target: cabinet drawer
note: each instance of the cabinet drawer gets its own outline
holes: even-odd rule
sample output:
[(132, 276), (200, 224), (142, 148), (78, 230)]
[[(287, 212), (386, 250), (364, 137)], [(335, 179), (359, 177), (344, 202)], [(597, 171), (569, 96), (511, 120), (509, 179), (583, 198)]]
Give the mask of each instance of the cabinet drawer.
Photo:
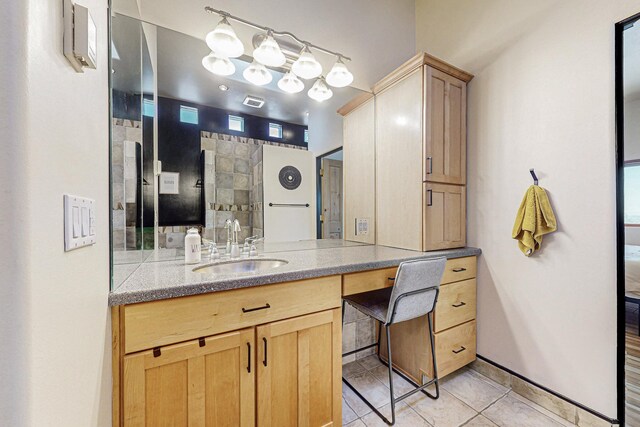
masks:
[(465, 280), (476, 277), (476, 257), (474, 256), (461, 258), (449, 259), (446, 263), (445, 270), (441, 282), (443, 284)]
[(394, 282), (390, 278), (395, 278), (397, 267), (390, 268), (387, 268), (347, 274), (343, 276), (342, 295), (348, 295), (360, 293), (392, 286)]
[(468, 364), (475, 360), (476, 356), (476, 321), (474, 320), (439, 333), (435, 334), (435, 343), (438, 371), (438, 376), (442, 378)]
[(464, 281), (451, 283), (441, 287), (434, 316), (434, 331), (439, 332), (474, 319), (476, 318), (476, 279), (470, 279)]
[(125, 328), (125, 353), (133, 352), (243, 328), (324, 310), (340, 307), (340, 275), (320, 278), (240, 289), (151, 302), (128, 305), (123, 307)]

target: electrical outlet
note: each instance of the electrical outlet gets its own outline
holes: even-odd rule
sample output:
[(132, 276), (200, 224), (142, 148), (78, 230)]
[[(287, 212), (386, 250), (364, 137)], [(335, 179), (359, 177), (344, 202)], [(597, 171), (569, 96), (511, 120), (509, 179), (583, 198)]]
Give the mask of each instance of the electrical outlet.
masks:
[(369, 230), (369, 218), (356, 218), (356, 224), (355, 235), (367, 235)]

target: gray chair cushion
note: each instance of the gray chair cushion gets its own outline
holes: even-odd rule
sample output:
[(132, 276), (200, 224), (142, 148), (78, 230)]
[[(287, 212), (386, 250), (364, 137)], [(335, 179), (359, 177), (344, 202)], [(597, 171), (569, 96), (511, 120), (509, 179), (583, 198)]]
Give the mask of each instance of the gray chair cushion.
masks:
[(392, 289), (393, 288), (389, 287), (387, 288), (351, 295), (343, 297), (344, 301), (363, 313), (383, 323), (386, 321), (388, 308)]
[[(420, 317), (432, 311), (435, 305), (441, 279), (444, 272), (446, 261), (445, 257), (434, 259), (406, 261), (401, 263), (397, 271), (394, 285), (389, 304), (391, 308), (387, 313), (386, 324), (396, 323)], [(413, 295), (405, 295), (413, 291)]]

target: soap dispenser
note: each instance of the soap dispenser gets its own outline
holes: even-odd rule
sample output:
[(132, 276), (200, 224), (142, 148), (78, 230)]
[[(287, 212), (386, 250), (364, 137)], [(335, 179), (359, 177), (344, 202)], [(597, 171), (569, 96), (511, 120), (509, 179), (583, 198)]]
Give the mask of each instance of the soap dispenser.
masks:
[(187, 232), (185, 239), (185, 264), (196, 264), (201, 262), (201, 239), (197, 229), (195, 228), (190, 228)]

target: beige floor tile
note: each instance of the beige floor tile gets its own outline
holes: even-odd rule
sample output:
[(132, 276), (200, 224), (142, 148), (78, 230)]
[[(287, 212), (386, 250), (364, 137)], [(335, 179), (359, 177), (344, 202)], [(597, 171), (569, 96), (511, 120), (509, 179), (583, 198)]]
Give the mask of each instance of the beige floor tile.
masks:
[(576, 415), (576, 407), (568, 402), (557, 397), (548, 392), (537, 387), (517, 377), (513, 376), (511, 382), (511, 387), (514, 392), (528, 400), (544, 408), (561, 417), (562, 419), (571, 421), (572, 424), (575, 423)]
[[(394, 383), (394, 396), (397, 397), (414, 389), (415, 388), (412, 384), (408, 382), (394, 371), (393, 375)], [(372, 374), (387, 387), (389, 387), (388, 366), (381, 365), (369, 371)]]
[(344, 426), (346, 427), (368, 427), (359, 419), (352, 422), (347, 425)]
[(370, 370), (377, 368), (379, 366), (384, 366), (379, 360), (377, 355), (371, 355), (364, 358), (358, 360), (358, 361), (365, 369)]
[(342, 376), (348, 379), (356, 375), (363, 374), (366, 370), (360, 363), (359, 361), (353, 361), (342, 366)]
[(575, 426), (575, 423), (567, 420), (561, 417), (549, 410), (541, 406), (536, 403), (529, 400), (513, 391), (512, 390), (509, 394), (513, 397), (521, 401), (544, 415), (545, 415), (560, 424), (566, 427), (570, 427)]
[(544, 427), (563, 426), (557, 422), (516, 398), (509, 393), (481, 413), (484, 416), (499, 426), (506, 427), (511, 427), (515, 426), (522, 427)]
[[(357, 375), (349, 379), (350, 383), (373, 405), (377, 408), (381, 407), (388, 403), (390, 398), (388, 388), (370, 373), (365, 371), (365, 373)], [(360, 417), (370, 412), (370, 408), (345, 384), (343, 384), (343, 397), (349, 405), (356, 413)]]
[(487, 378), (472, 370), (462, 370), (446, 377), (441, 383), (442, 388), (448, 391), (456, 397), (477, 411), (482, 411), (507, 393), (509, 389)]
[[(403, 402), (399, 402), (396, 406), (396, 422), (393, 426), (400, 427), (431, 427), (429, 423), (416, 412)], [(372, 412), (362, 418), (362, 420), (367, 427), (384, 427), (388, 425), (375, 413)], [(389, 419), (391, 419), (391, 410), (390, 403), (381, 408), (379, 411)]]
[(478, 415), (467, 423), (468, 424), (464, 424), (464, 427), (497, 427), (497, 425), (482, 415)]
[(359, 418), (358, 416), (352, 408), (348, 405), (343, 396), (342, 403), (342, 425), (346, 425), (354, 421)]
[(477, 415), (477, 412), (449, 393), (445, 390), (441, 390), (439, 399), (434, 400), (420, 393), (407, 398), (406, 402), (420, 415), (435, 427), (458, 427)]

